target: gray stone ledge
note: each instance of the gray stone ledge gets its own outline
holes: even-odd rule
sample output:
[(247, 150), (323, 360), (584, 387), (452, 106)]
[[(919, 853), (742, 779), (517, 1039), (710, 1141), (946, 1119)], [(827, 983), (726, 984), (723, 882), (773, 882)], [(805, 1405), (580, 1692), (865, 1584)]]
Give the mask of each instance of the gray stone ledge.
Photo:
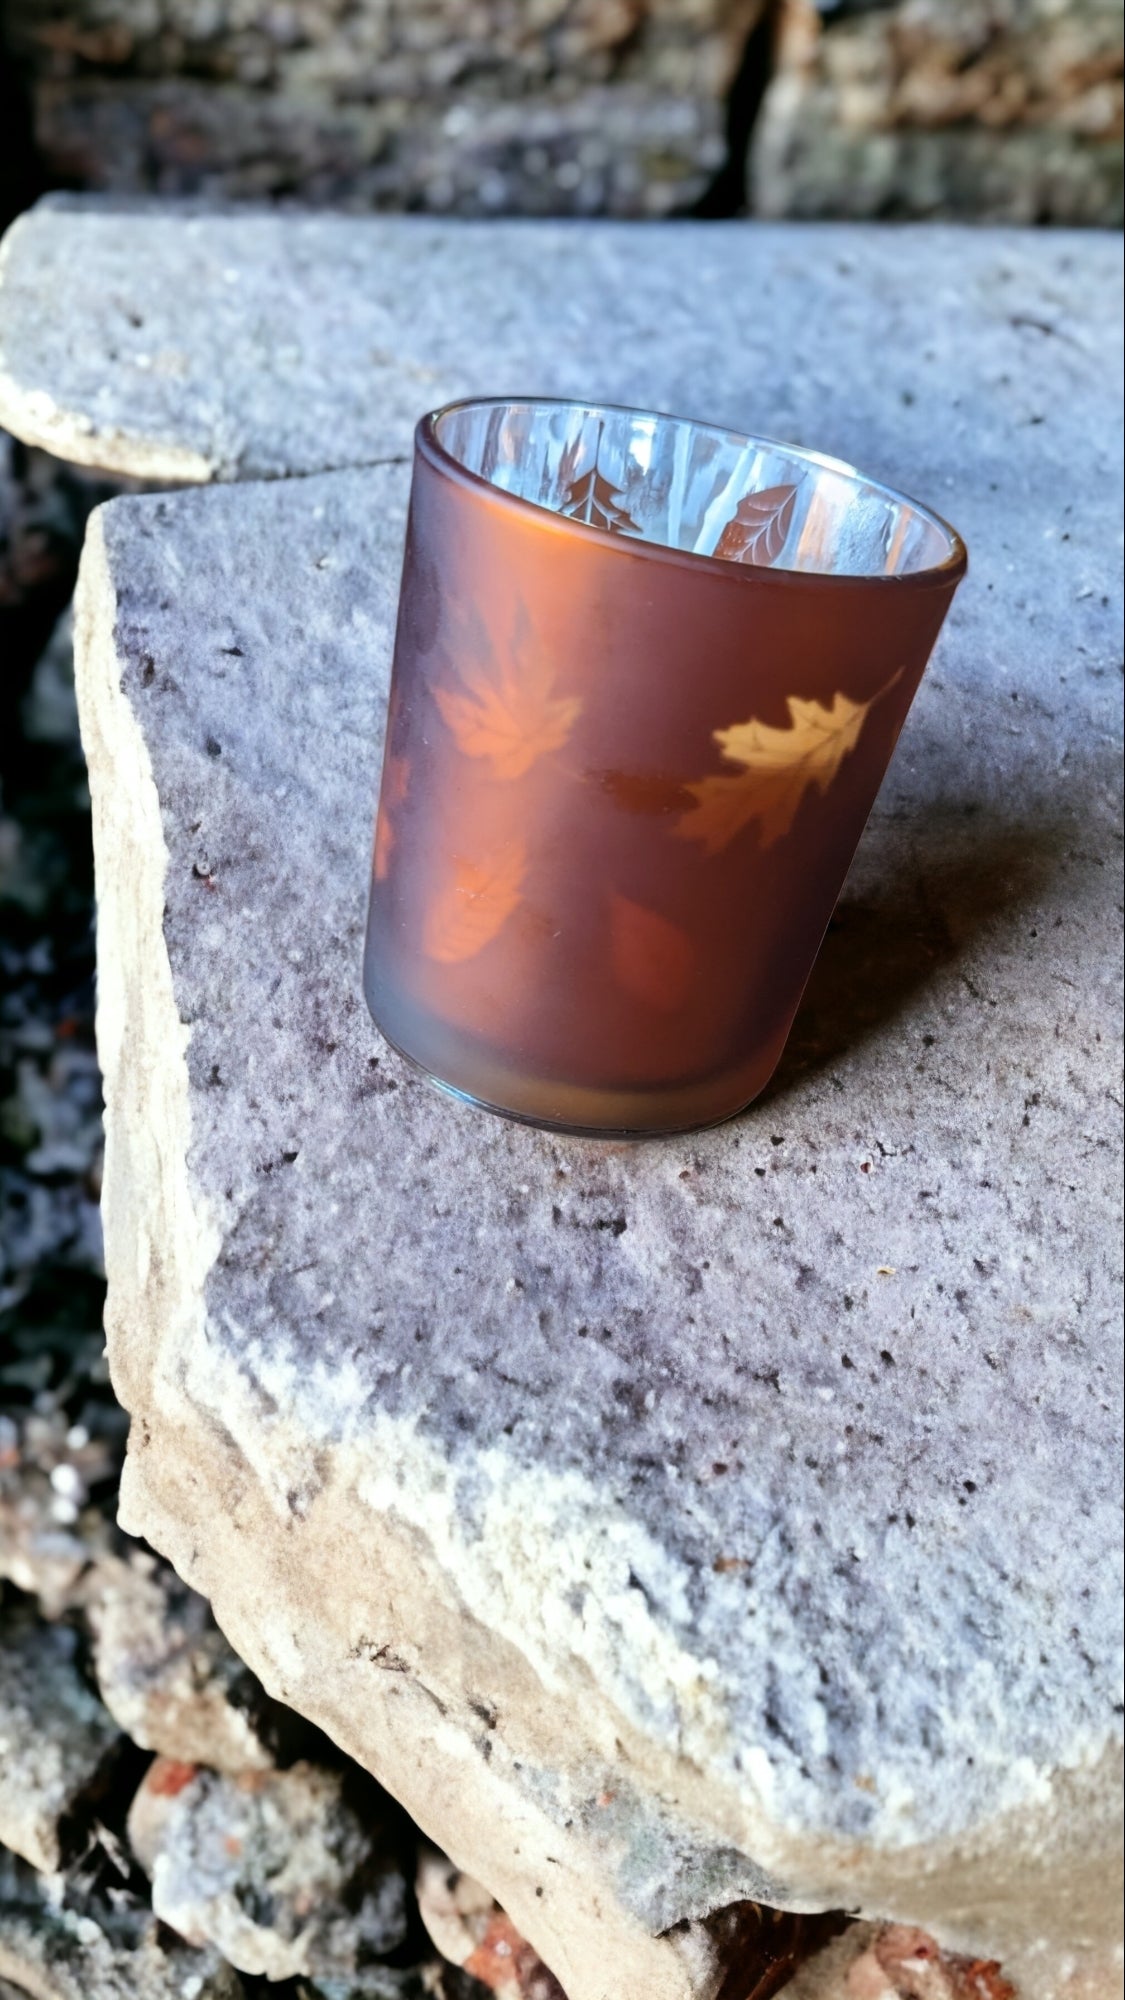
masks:
[[(66, 458), (159, 482), (271, 477), (368, 463), (407, 453), (414, 419), (425, 410), (465, 393), (551, 393), (669, 408), (819, 447), (881, 476), (905, 478), (940, 507), (949, 431), (960, 434), (971, 411), (974, 472), (1005, 482), (1012, 436), (1052, 415), (1041, 395), (1045, 378), (1067, 399), (1114, 370), (1122, 246), (1114, 236), (926, 226), (458, 222), (186, 209), (54, 197), (14, 223), (0, 252), (0, 425)], [(1104, 443), (1099, 423), (1083, 449)]]
[[(749, 1115), (706, 1135), (615, 1149), (519, 1130), (438, 1099), (382, 1045), (364, 1010), (358, 977), (370, 834), (407, 476), (400, 467), (113, 503), (96, 515), (85, 558), (78, 628), (81, 705), (94, 799), (100, 922), (100, 1046), (107, 1092), (106, 1232), (114, 1380), (134, 1419), (122, 1520), (168, 1553), (272, 1692), (311, 1716), (375, 1771), (448, 1853), (495, 1892), (576, 2000), (712, 2000), (719, 1977), (700, 1919), (740, 1895), (894, 1916), (1003, 1959), (1030, 2000), (1062, 1994), (1068, 1961), (1107, 1979), (1119, 1908), (1117, 1077), (1114, 869), (1118, 851), (1116, 461), (1098, 327), (1055, 302), (1066, 337), (1014, 327), (989, 295), (932, 323), (947, 420), (920, 436), (894, 388), (928, 363), (889, 337), (879, 365), (836, 323), (837, 387), (897, 467), (921, 453), (920, 486), (966, 530), (975, 563), (901, 743), (776, 1083)], [(790, 271), (789, 353), (805, 344), (805, 266)], [(915, 325), (923, 303), (903, 300), (890, 328)]]

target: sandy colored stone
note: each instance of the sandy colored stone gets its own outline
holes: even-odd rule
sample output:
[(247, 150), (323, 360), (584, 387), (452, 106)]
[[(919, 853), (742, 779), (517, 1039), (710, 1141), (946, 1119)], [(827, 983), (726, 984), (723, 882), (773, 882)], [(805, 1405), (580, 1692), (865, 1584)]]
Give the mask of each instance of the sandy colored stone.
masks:
[[(967, 535), (974, 563), (885, 785), (778, 1078), (747, 1116), (711, 1134), (617, 1149), (513, 1128), (439, 1099), (378, 1041), (358, 988), (371, 821), (407, 478), (403, 467), (110, 504), (88, 540), (79, 619), (80, 695), (94, 796), (100, 906), (100, 1045), (109, 1102), (105, 1209), (113, 1376), (134, 1421), (122, 1519), (172, 1558), (272, 1693), (308, 1714), (377, 1774), (456, 1863), (487, 1886), (574, 2000), (714, 2000), (724, 1973), (709, 1918), (745, 1897), (805, 1909), (843, 1907), (930, 1930), (945, 1950), (1001, 1960), (1027, 2000), (1114, 1975), (1119, 1857), (1116, 961), (1118, 424), (1109, 393), (1118, 245), (939, 234), (925, 291), (917, 239), (838, 231), (830, 280), (768, 233), (729, 274), (728, 298), (770, 268), (749, 357), (697, 328), (690, 364), (718, 403), (772, 339), (791, 400), (880, 471), (939, 502)], [(689, 367), (674, 317), (629, 364), (666, 389)], [(853, 303), (824, 328), (810, 310), (834, 286)], [(784, 411), (779, 362), (759, 385), (762, 413)], [(870, 368), (875, 273), (885, 308), (879, 369)]]
[[(458, 1869), (444, 1856), (428, 1846), (421, 1854), (415, 1883), (419, 1912), (431, 1940), (446, 1959), (463, 1970), (501, 2000), (566, 2000), (556, 1980), (484, 1886)], [(762, 2000), (788, 1982), (795, 1969), (815, 1959), (825, 1975), (807, 1988), (808, 1999), (831, 2000), (839, 1984), (836, 1962), (822, 1959), (825, 1939), (844, 1929), (844, 1919), (836, 1913), (827, 1917), (797, 1915), (744, 1902), (728, 1908), (712, 1927), (712, 1939), (719, 1947), (729, 1993), (741, 2000)], [(1013, 2000), (1011, 1993), (979, 1994), (948, 1989), (920, 2000)], [(870, 1945), (883, 1940), (881, 1927), (849, 1926)], [(848, 1966), (863, 1953), (854, 1938), (855, 1950), (848, 1957)], [(937, 1960), (937, 1947), (928, 1938), (924, 1943)], [(865, 2000), (883, 2000), (882, 1994), (872, 1993)]]

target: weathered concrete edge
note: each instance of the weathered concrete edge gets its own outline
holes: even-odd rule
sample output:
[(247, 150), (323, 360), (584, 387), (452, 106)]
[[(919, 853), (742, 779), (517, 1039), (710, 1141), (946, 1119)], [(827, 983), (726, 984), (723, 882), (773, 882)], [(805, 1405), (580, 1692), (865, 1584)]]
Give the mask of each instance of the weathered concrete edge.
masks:
[[(516, 1640), (470, 1614), (454, 1564), (388, 1491), (374, 1490), (369, 1453), (294, 1522), (237, 1440), (254, 1434), (247, 1384), (233, 1367), (221, 1411), (192, 1401), (188, 1354), (204, 1335), (204, 1288), (220, 1239), (191, 1184), (187, 1046), (163, 935), (163, 885), (168, 856), (145, 738), (123, 689), (114, 635), (116, 601), (99, 514), (88, 532), (78, 603), (78, 687), (94, 804), (99, 900), (99, 1046), (107, 1092), (106, 1241), (110, 1286), (107, 1328), (116, 1389), (135, 1420), (122, 1500), (122, 1525), (151, 1539), (212, 1602), (232, 1641), (274, 1694), (315, 1719), (402, 1799), (427, 1831), (499, 1896), (577, 2000), (619, 2000), (623, 1990), (669, 2000), (711, 2000), (721, 1975), (700, 1925), (655, 1940), (612, 1892), (613, 1859), (596, 1833), (569, 1832), (540, 1809), (516, 1774), (527, 1756), (542, 1771), (578, 1760), (627, 1786), (630, 1763), (682, 1809), (684, 1832), (706, 1848), (724, 1836), (778, 1875), (777, 1900), (808, 1908), (838, 1904), (930, 1925), (948, 1944), (993, 1952), (1021, 1971), (1028, 2000), (1059, 1993), (1059, 1948), (1108, 1963), (1118, 1908), (1106, 1862), (1120, 1781), (1120, 1756), (1108, 1755), (1045, 1786), (1025, 1810), (939, 1847), (863, 1852), (774, 1824), (744, 1796), (725, 1798), (692, 1758), (663, 1753), (610, 1704), (591, 1679), (548, 1687)], [(492, 1699), (523, 1714), (517, 1738), (496, 1731), (486, 1760), (470, 1720), (473, 1662)], [(296, 1571), (333, 1578), (315, 1627), (292, 1589)], [(306, 1539), (301, 1561), (290, 1566), (288, 1534)], [(369, 1536), (357, 1537), (356, 1514), (370, 1522)], [(213, 1449), (200, 1454), (200, 1431), (210, 1431)], [(388, 1439), (407, 1458), (413, 1441)], [(288, 1637), (300, 1619), (301, 1646)]]
[[(161, 440), (115, 428), (99, 429), (91, 417), (61, 408), (48, 391), (19, 382), (9, 370), (0, 338), (0, 426), (25, 443), (74, 464), (160, 483), (207, 483), (218, 475), (218, 467), (203, 454), (170, 439)], [(9, 270), (21, 250), (23, 236), (33, 231), (42, 208), (27, 211), (12, 223), (0, 243), (0, 294), (8, 280)]]
[(45, 391), (22, 391), (2, 365), (0, 355), (0, 427), (29, 447), (41, 449), (63, 462), (163, 485), (208, 483), (216, 476), (215, 469), (206, 458), (184, 447), (160, 444), (119, 431), (98, 431), (88, 419), (77, 418), (60, 409)]

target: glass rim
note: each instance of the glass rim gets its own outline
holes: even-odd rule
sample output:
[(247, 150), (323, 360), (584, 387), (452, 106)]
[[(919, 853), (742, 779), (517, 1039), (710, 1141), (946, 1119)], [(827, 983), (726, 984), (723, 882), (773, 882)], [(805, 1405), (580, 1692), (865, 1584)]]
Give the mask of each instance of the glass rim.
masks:
[[(471, 396), (452, 400), (420, 417), (414, 432), (415, 451), (439, 471), (500, 506), (535, 518), (539, 523), (643, 559), (729, 573), (760, 585), (770, 579), (775, 585), (922, 588), (959, 582), (968, 568), (968, 551), (962, 536), (942, 515), (897, 488), (866, 474), (848, 462), (808, 447), (753, 432), (744, 433), (714, 422), (636, 406), (552, 396)], [(743, 564), (724, 557), (674, 547), (639, 536), (614, 534), (508, 490), (466, 466), (440, 441), (439, 426), (449, 417), (463, 412), (520, 409), (579, 410), (594, 416), (603, 413), (656, 422), (685, 423), (739, 445), (780, 451), (813, 468), (828, 471), (915, 513), (948, 540), (948, 553), (939, 561), (905, 573), (816, 571), (773, 565)]]

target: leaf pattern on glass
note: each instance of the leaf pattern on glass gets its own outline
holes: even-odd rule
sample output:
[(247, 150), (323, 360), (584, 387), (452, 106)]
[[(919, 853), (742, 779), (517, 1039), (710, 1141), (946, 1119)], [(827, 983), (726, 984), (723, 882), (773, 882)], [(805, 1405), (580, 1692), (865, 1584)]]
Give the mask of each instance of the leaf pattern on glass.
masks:
[(374, 871), (376, 879), (382, 881), (388, 874), (397, 836), (392, 816), (403, 802), (408, 788), (410, 771), (409, 759), (404, 755), (389, 753), (386, 758), (381, 783), (376, 828)]
[(596, 466), (587, 474), (573, 482), (559, 510), (564, 515), (611, 532), (638, 533), (637, 524), (621, 503), (621, 494), (609, 484)]
[(601, 473), (599, 463), (604, 426), (599, 424), (598, 437), (593, 466), (589, 472), (577, 478), (570, 477), (569, 453), (565, 454), (560, 467), (560, 481), (563, 488), (558, 510), (564, 515), (610, 532), (639, 533), (638, 525), (621, 503), (622, 495)]
[(794, 483), (779, 485), (745, 496), (724, 528), (713, 553), (718, 557), (759, 566), (771, 566), (782, 551), (792, 519), (798, 485)]
[(633, 997), (661, 1011), (675, 1012), (687, 997), (694, 955), (692, 944), (685, 933), (665, 917), (614, 891), (610, 895), (611, 964), (616, 982)]
[(553, 667), (521, 630), (497, 667), (493, 660), (492, 672), (464, 657), (458, 660), (458, 671), (464, 692), (437, 685), (433, 691), (440, 712), (464, 755), (489, 759), (494, 777), (511, 781), (524, 775), (540, 757), (564, 746), (583, 707), (580, 698), (555, 695)]
[(426, 955), (446, 965), (466, 961), (478, 955), (499, 933), (510, 915), (518, 908), (527, 868), (526, 846), (522, 839), (515, 839), (494, 850), (479, 862), (457, 854), (453, 858), (453, 873), (426, 914), (423, 942)]
[(844, 757), (855, 748), (869, 711), (899, 678), (899, 672), (868, 702), (856, 703), (837, 692), (830, 707), (796, 697), (788, 697), (789, 727), (779, 728), (753, 720), (713, 732), (726, 759), (741, 767), (735, 775), (712, 775), (688, 786), (696, 802), (674, 828), (679, 837), (700, 841), (708, 855), (718, 853), (751, 822), (757, 823), (761, 844), (768, 848), (789, 832), (801, 801), (811, 786), (826, 794)]

